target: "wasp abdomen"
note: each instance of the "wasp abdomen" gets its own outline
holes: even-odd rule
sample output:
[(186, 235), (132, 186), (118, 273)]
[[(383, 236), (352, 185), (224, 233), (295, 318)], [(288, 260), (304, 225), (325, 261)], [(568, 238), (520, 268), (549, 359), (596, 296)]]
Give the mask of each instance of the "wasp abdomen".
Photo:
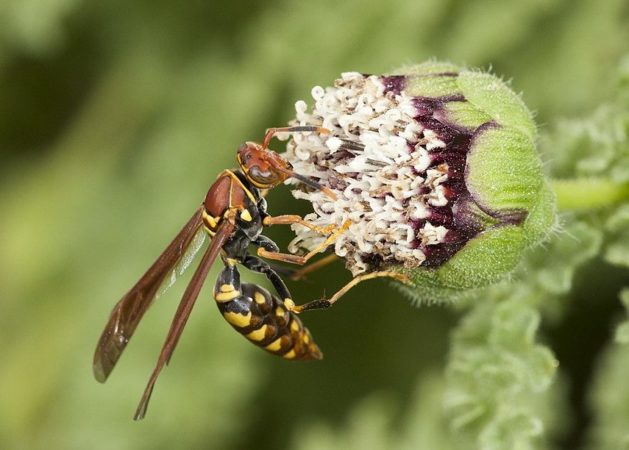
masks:
[(245, 283), (240, 286), (238, 270), (232, 266), (226, 268), (220, 275), (215, 288), (214, 297), (223, 316), (236, 330), (256, 345), (272, 353), (287, 359), (322, 359), (322, 353), (301, 321), (293, 312), (289, 311), (283, 301), (272, 295), (265, 289), (254, 284)]

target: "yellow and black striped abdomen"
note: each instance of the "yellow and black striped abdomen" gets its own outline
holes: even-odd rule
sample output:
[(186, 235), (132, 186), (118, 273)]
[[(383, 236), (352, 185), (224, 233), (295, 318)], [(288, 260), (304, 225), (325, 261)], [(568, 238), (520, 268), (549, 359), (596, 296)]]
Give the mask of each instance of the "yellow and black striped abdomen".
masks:
[(284, 303), (265, 289), (254, 284), (243, 283), (240, 287), (239, 279), (229, 280), (220, 276), (215, 288), (214, 297), (223, 316), (235, 329), (253, 343), (272, 353), (287, 359), (322, 359), (322, 353), (297, 315), (288, 310)]

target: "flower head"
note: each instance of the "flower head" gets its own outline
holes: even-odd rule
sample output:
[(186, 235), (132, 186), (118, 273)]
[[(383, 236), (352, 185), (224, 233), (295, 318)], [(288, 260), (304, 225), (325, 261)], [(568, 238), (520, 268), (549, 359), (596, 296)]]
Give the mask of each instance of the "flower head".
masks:
[[(295, 124), (321, 126), (332, 131), (331, 135), (299, 134), (293, 136), (284, 155), (298, 173), (311, 177), (334, 191), (338, 198), (335, 202), (318, 191), (294, 190), (295, 197), (308, 200), (315, 210), (305, 219), (322, 226), (351, 222), (349, 229), (335, 242), (334, 251), (354, 274), (386, 268), (396, 268), (414, 273), (417, 278), (434, 281), (446, 276), (447, 286), (456, 287), (493, 281), (513, 268), (524, 248), (544, 238), (553, 221), (554, 207), (543, 177), (541, 163), (534, 146), (535, 128), (529, 112), (518, 97), (500, 80), (489, 74), (461, 69), (451, 65), (433, 62), (409, 68), (393, 75), (366, 75), (354, 72), (344, 73), (330, 88), (315, 87), (312, 91), (314, 105), (310, 111), (304, 101), (297, 102)], [(325, 238), (301, 226), (295, 226), (296, 238), (291, 244), (291, 251), (315, 248)], [(469, 261), (478, 266), (478, 271), (469, 266)], [(460, 257), (470, 249), (471, 256)], [(473, 254), (477, 260), (467, 261)]]

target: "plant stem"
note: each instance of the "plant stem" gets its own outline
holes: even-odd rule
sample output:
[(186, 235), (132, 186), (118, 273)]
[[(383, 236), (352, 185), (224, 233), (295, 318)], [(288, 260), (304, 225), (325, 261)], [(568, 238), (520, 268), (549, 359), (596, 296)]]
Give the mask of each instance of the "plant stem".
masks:
[(560, 211), (570, 210), (575, 211), (594, 209), (618, 204), (629, 200), (629, 183), (619, 183), (603, 178), (578, 178), (576, 179), (570, 179), (552, 180), (551, 184), (557, 198), (557, 206)]

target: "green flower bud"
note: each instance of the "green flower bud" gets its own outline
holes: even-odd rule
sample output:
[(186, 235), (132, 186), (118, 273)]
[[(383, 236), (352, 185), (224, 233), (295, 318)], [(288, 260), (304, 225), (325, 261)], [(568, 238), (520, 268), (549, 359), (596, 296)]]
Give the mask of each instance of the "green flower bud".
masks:
[[(379, 270), (397, 270), (408, 275), (419, 289), (430, 287), (451, 291), (479, 287), (499, 280), (514, 269), (525, 250), (543, 240), (555, 222), (554, 197), (544, 177), (541, 161), (535, 147), (536, 129), (530, 112), (516, 94), (494, 75), (436, 62), (401, 69), (397, 74), (383, 76), (346, 73), (329, 88), (315, 87), (312, 92), (315, 103), (310, 113), (302, 100), (296, 104), (297, 117), (293, 124), (326, 127), (332, 134), (295, 134), (289, 142), (285, 156), (297, 173), (311, 177), (335, 192), (338, 198), (334, 201), (318, 191), (294, 190), (294, 196), (312, 202), (314, 212), (305, 218), (319, 225), (351, 223), (348, 231), (335, 242), (334, 251), (354, 274)], [(290, 250), (313, 248), (325, 238), (301, 226), (295, 226), (296, 237)]]

